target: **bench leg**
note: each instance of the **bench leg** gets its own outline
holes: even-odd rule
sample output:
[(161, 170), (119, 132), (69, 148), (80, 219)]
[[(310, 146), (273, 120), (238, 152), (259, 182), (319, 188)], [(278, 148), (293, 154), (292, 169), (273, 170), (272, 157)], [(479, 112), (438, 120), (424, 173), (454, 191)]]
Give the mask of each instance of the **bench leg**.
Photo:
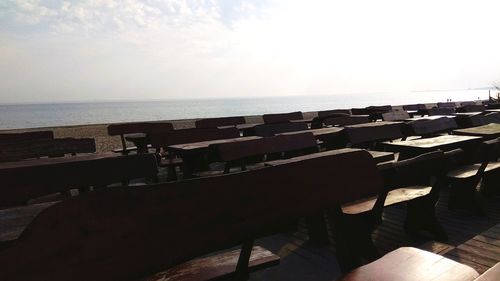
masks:
[(413, 234), (417, 233), (420, 230), (428, 231), (432, 235), (435, 240), (440, 241), (448, 241), (448, 236), (446, 232), (439, 222), (436, 216), (435, 210), (435, 206), (436, 202), (431, 196), (424, 196), (408, 202), (407, 207), (407, 217), (404, 226), (406, 232)]
[(453, 210), (459, 208), (468, 210), (476, 214), (484, 214), (484, 211), (481, 206), (478, 199), (479, 194), (476, 189), (479, 179), (473, 178), (469, 180), (456, 180), (451, 182), (450, 187), (450, 199), (448, 203), (448, 209)]
[(305, 220), (308, 232), (309, 237), (309, 241), (315, 244), (320, 245), (325, 245), (329, 244), (329, 237), (325, 219), (324, 214), (322, 210), (318, 210), (317, 212), (310, 214), (305, 217)]
[(357, 215), (345, 215), (339, 208), (330, 212), (330, 217), (333, 217), (335, 224), (333, 233), (334, 235), (336, 251), (340, 267), (343, 273), (346, 273), (362, 265), (373, 261), (381, 257), (371, 238), (371, 234), (374, 228), (372, 224), (373, 218), (372, 214), (368, 213)]
[(241, 250), (236, 267), (234, 280), (237, 281), (244, 281), (249, 279), (249, 270), (248, 266), (253, 246), (253, 240), (248, 240), (243, 243)]

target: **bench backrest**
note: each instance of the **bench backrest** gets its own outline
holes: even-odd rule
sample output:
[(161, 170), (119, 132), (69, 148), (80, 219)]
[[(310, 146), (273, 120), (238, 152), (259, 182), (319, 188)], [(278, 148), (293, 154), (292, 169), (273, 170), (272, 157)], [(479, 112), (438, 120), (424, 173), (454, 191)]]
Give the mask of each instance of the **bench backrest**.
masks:
[(0, 279), (13, 281), (22, 280), (136, 280), (202, 255), (238, 245), (247, 240), (276, 233), (300, 216), (323, 208), (327, 208), (366, 197), (377, 195), (382, 187), (382, 182), (372, 158), (366, 151), (355, 151), (245, 172), (137, 188), (115, 189), (99, 193), (93, 192), (64, 201), (41, 212), (11, 247), (0, 252)]
[(328, 118), (324, 119), (323, 122), (326, 126), (343, 126), (354, 125), (359, 124), (370, 123), (371, 121), (368, 115), (353, 115), (349, 116), (343, 116)]
[(213, 128), (227, 126), (233, 126), (241, 124), (245, 124), (245, 122), (246, 122), (244, 117), (222, 117), (218, 118), (209, 118), (197, 120), (195, 123), (195, 127), (198, 128)]
[(384, 141), (397, 139), (403, 137), (401, 130), (401, 123), (395, 122), (372, 122), (370, 123), (348, 126), (345, 127), (345, 131), (348, 137), (349, 141), (353, 147), (366, 147), (367, 145)]
[(216, 155), (216, 158), (223, 162), (228, 162), (240, 160), (255, 156), (262, 156), (268, 154), (283, 153), (301, 151), (318, 152), (318, 148), (316, 139), (312, 133), (297, 133), (299, 134), (281, 135), (253, 140), (237, 142), (216, 144), (210, 145), (209, 149)]
[(287, 122), (293, 120), (300, 120), (304, 119), (302, 112), (298, 111), (296, 112), (285, 113), (269, 114), (264, 114), (262, 117), (264, 121), (265, 124), (278, 123)]
[(428, 136), (437, 134), (445, 132), (450, 132), (457, 128), (457, 122), (452, 118), (443, 117), (436, 119), (425, 119), (417, 120), (410, 122), (406, 124), (409, 132), (408, 135), (424, 136)]
[(32, 141), (49, 139), (53, 139), (54, 135), (52, 131), (32, 131), (34, 132), (14, 133), (0, 133), (0, 144), (19, 143), (19, 142)]
[(455, 114), (455, 110), (454, 108), (446, 107), (440, 107), (442, 108), (437, 107), (439, 108), (434, 108), (428, 109), (428, 114), (429, 116), (436, 115), (453, 115)]
[(53, 158), (21, 161), (0, 164), (0, 180), (2, 184), (0, 191), (0, 208), (22, 204), (26, 203), (27, 200), (53, 193), (66, 191), (71, 189), (92, 186), (104, 186), (113, 183), (123, 182), (134, 178), (155, 177), (157, 173), (157, 164), (155, 156), (151, 154), (143, 154), (141, 155), (118, 156), (110, 155), (94, 155), (78, 156), (67, 158)]
[(0, 162), (15, 161), (32, 158), (49, 157), (60, 157), (69, 154), (75, 155), (78, 153), (96, 153), (96, 146), (94, 138), (84, 138), (80, 139), (70, 138), (61, 138), (59, 139), (48, 139), (42, 140), (21, 142), (4, 145), (0, 144)]
[(410, 105), (403, 105), (403, 109), (407, 111), (416, 111), (424, 109), (426, 109), (426, 108), (425, 104), (412, 104)]
[(110, 124), (107, 129), (108, 129), (108, 134), (111, 136), (128, 134), (137, 133), (144, 133), (159, 132), (170, 131), (174, 129), (172, 123), (168, 122), (132, 122), (128, 123)]
[(236, 127), (230, 127), (228, 128), (195, 128), (174, 130), (166, 132), (160, 133), (148, 133), (148, 137), (152, 147), (159, 149), (160, 148), (165, 148), (171, 145), (189, 143), (214, 140), (221, 139), (227, 139), (240, 137), (240, 133)]
[(287, 123), (264, 124), (255, 126), (253, 130), (254, 130), (254, 134), (257, 136), (266, 137), (270, 137), (283, 133), (298, 131), (308, 130), (308, 125), (304, 122), (285, 122)]
[(438, 104), (437, 102), (437, 107), (440, 108), (448, 108), (455, 109), (456, 107), (456, 103), (454, 102), (439, 102)]
[(458, 112), (481, 112), (487, 109), (486, 108), (484, 105), (471, 104), (467, 104), (469, 105), (463, 105), (455, 110)]
[(395, 110), (393, 111), (387, 112), (382, 114), (382, 120), (385, 121), (399, 121), (404, 120), (410, 118), (410, 116), (406, 111), (400, 110)]
[(340, 114), (351, 115), (351, 113), (350, 109), (336, 109), (332, 110), (318, 111), (318, 117), (327, 117), (333, 115)]

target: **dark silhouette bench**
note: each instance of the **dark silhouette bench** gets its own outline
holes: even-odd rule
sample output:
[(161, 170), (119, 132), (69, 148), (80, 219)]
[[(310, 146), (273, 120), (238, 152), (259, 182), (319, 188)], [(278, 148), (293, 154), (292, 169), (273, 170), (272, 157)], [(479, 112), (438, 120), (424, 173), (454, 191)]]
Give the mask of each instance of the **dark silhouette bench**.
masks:
[(270, 137), (274, 136), (278, 134), (296, 131), (308, 130), (307, 123), (303, 122), (284, 122), (280, 123), (275, 123), (256, 125), (253, 129), (253, 135), (257, 136), (266, 137)]
[(264, 121), (265, 124), (279, 123), (288, 122), (294, 120), (300, 120), (304, 119), (302, 112), (298, 111), (295, 112), (285, 113), (268, 114), (264, 114), (262, 117)]
[[(374, 162), (369, 153), (361, 151), (343, 153), (251, 171), (144, 187), (121, 189), (111, 189), (104, 192), (93, 192), (63, 201), (41, 212), (12, 246), (0, 252), (0, 280), (135, 280), (147, 277), (189, 261), (194, 258), (220, 250), (242, 245), (242, 250), (236, 263), (234, 276), (236, 280), (245, 280), (248, 275), (253, 239), (288, 229), (301, 216), (323, 208), (328, 208), (378, 194), (382, 185)], [(218, 271), (221, 265), (215, 264), (208, 269)], [(315, 177), (303, 176), (315, 173)]]
[(53, 139), (54, 135), (52, 131), (31, 131), (33, 132), (13, 133), (0, 133), (0, 144), (6, 144), (23, 142), (28, 141), (32, 141), (49, 139)]
[(80, 139), (70, 138), (61, 138), (59, 139), (44, 139), (32, 141), (27, 141), (8, 144), (0, 144), (0, 162), (15, 161), (32, 158), (51, 157), (60, 157), (68, 154), (75, 155), (81, 153), (95, 153), (96, 149), (95, 140), (92, 138), (84, 138)]
[(245, 124), (246, 122), (244, 117), (237, 116), (239, 117), (230, 117), (210, 118), (202, 119), (195, 121), (195, 127), (198, 128), (212, 128), (228, 126), (235, 126), (241, 124)]
[(145, 133), (143, 134), (152, 133), (158, 133), (171, 131), (174, 129), (172, 123), (168, 122), (130, 122), (127, 123), (110, 124), (107, 129), (110, 136), (120, 136), (122, 147), (123, 148), (112, 150), (118, 153), (127, 154), (133, 151), (137, 150), (137, 147), (127, 147), (125, 136), (127, 134)]

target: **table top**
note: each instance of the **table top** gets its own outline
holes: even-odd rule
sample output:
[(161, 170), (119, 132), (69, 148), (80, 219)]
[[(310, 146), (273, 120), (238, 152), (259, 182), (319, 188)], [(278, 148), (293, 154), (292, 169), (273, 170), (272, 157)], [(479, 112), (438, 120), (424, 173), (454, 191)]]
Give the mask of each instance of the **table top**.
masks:
[(374, 127), (385, 126), (402, 124), (404, 122), (398, 121), (379, 121), (375, 122), (364, 123), (360, 124), (344, 126), (347, 128), (361, 128)]
[(231, 142), (246, 141), (250, 140), (261, 139), (261, 137), (257, 136), (249, 136), (247, 137), (242, 137), (226, 139), (222, 139), (206, 141), (181, 144), (172, 145), (167, 148), (169, 151), (180, 152), (189, 152), (202, 150), (206, 149), (212, 144), (226, 143)]
[(457, 116), (453, 115), (431, 115), (433, 116), (428, 116), (418, 117), (408, 118), (403, 121), (408, 122), (409, 122), (421, 120), (434, 120), (442, 118), (454, 118)]
[(398, 147), (418, 148), (431, 149), (438, 149), (445, 146), (453, 144), (465, 143), (471, 141), (477, 141), (483, 138), (476, 136), (470, 136), (448, 135), (443, 135), (435, 137), (428, 138), (424, 138), (402, 141), (384, 142), (383, 144), (387, 146)]
[(486, 109), (488, 110), (484, 110), (487, 112), (500, 112), (500, 109)]
[(492, 123), (485, 125), (471, 128), (454, 130), (453, 132), (457, 135), (476, 136), (500, 136), (500, 124), (495, 123)]
[[(274, 166), (279, 165), (296, 162), (310, 159), (338, 154), (345, 153), (362, 150), (363, 149), (349, 148), (342, 148), (344, 149), (339, 149), (326, 151), (317, 153), (309, 154), (301, 156), (288, 159), (284, 159), (265, 162), (265, 165), (270, 166)], [(391, 161), (395, 159), (394, 153), (392, 152), (368, 151), (374, 159), (376, 163)]]

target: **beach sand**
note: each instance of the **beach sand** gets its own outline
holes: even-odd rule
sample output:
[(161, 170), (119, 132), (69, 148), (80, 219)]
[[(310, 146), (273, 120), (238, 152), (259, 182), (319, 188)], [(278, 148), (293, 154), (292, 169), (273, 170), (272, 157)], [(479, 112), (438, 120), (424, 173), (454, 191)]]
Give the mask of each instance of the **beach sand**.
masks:
[[(25, 132), (29, 131), (52, 130), (56, 138), (72, 137), (75, 138), (94, 138), (96, 142), (96, 149), (98, 153), (109, 152), (116, 148), (121, 148), (120, 136), (109, 136), (107, 132), (107, 126), (110, 124), (93, 124), (91, 125), (84, 125), (66, 126), (50, 127), (26, 129), (0, 130), (0, 132)], [(173, 123), (175, 129), (190, 128), (194, 128), (194, 124), (197, 119), (185, 119), (181, 120), (165, 120)], [(246, 123), (262, 123), (263, 121), (261, 116), (245, 116)], [(312, 118), (317, 116), (317, 112), (304, 112), (304, 119)], [(131, 147), (134, 144), (130, 143)]]

